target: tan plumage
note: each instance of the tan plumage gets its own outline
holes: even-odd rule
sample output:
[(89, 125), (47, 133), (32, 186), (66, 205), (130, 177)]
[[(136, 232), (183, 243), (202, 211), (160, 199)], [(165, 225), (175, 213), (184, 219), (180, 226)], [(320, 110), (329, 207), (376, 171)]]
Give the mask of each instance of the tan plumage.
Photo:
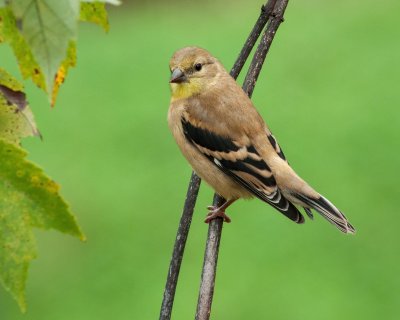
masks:
[(315, 191), (303, 180), (299, 177), (289, 165), (279, 145), (248, 97), (236, 82), (226, 71), (220, 62), (203, 49), (195, 47), (188, 47), (177, 51), (170, 60), (170, 68), (172, 73), (170, 82), (172, 95), (168, 116), (168, 123), (174, 137), (182, 152), (197, 174), (228, 201), (220, 208), (212, 207), (206, 222), (217, 216), (222, 216), (229, 221), (224, 211), (232, 202), (240, 198), (256, 197), (268, 203), (295, 222), (301, 223), (305, 220), (293, 203), (305, 208), (307, 215), (312, 216), (310, 208), (314, 209), (345, 233), (354, 233), (354, 229), (341, 212), (326, 199)]

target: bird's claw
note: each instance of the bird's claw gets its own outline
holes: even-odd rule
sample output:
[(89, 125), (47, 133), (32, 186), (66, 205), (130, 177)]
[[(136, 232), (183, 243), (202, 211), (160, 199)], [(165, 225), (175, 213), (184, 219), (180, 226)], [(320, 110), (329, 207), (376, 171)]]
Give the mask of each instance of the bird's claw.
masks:
[(225, 212), (219, 208), (215, 206), (208, 206), (207, 209), (211, 211), (207, 214), (206, 220), (205, 218), (205, 223), (210, 223), (211, 221), (212, 220), (218, 217), (219, 217), (223, 218), (224, 222), (229, 223), (231, 222), (231, 220), (229, 216), (225, 214)]

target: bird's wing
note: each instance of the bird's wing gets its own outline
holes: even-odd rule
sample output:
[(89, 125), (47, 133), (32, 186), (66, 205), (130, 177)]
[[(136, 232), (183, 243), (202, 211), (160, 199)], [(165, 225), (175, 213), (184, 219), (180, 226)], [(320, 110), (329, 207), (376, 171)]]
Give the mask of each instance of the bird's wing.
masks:
[(193, 124), (183, 116), (181, 120), (184, 134), (189, 143), (193, 145), (208, 159), (223, 172), (231, 177), (255, 196), (271, 205), (290, 219), (298, 223), (304, 222), (304, 218), (293, 204), (284, 197), (278, 187), (275, 179), (269, 166), (259, 154), (252, 144), (242, 145), (229, 137), (219, 135), (214, 132)]
[[(288, 162), (284, 154), (282, 149), (278, 143), (278, 142), (275, 137), (272, 133), (268, 128), (266, 128), (266, 132), (268, 140), (280, 158), (285, 161)], [(313, 215), (311, 211), (308, 207), (303, 207), (307, 215), (310, 219), (313, 219)]]
[(286, 161), (287, 161), (282, 149), (281, 148), (278, 143), (276, 139), (273, 135), (269, 130), (265, 130), (267, 131), (267, 137), (270, 143), (274, 149), (277, 154), (278, 154), (280, 158)]

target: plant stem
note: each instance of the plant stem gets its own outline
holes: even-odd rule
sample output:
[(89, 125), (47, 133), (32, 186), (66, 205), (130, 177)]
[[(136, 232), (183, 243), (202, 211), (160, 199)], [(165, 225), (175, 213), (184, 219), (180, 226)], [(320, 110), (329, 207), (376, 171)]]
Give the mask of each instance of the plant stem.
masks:
[(193, 171), (188, 188), (185, 202), (177, 233), (168, 273), (160, 314), (160, 319), (170, 319), (172, 310), (175, 293), (180, 270), (180, 268), (183, 257), (186, 242), (188, 235), (194, 209), (201, 181), (201, 180)]
[(267, 22), (271, 14), (277, 0), (271, 0), (261, 7), (261, 13), (246, 41), (235, 63), (230, 72), (231, 76), (236, 79), (240, 73), (249, 55), (261, 33)]
[[(160, 314), (160, 320), (170, 320), (180, 268), (183, 257), (186, 242), (201, 181), (201, 180), (193, 171), (192, 173), (182, 215), (177, 233), (168, 273)], [(219, 245), (222, 231), (223, 220), (219, 218), (210, 222), (207, 240), (205, 257), (203, 267), (202, 282), (200, 290), (196, 319), (209, 319), (213, 294)], [(233, 78), (237, 78), (243, 67), (260, 34), (272, 14), (273, 17), (269, 25), (269, 27), (278, 16), (282, 17), (288, 1), (270, 0), (262, 6), (260, 15), (255, 24), (238, 57), (230, 73)], [(262, 41), (258, 47), (246, 77), (245, 84), (248, 83), (244, 88), (250, 97), (253, 90), (264, 60), (277, 28), (282, 20), (280, 19), (274, 23), (276, 27), (275, 31), (267, 36), (268, 29), (263, 35)], [(213, 204), (216, 205), (222, 205), (226, 200), (215, 194)], [(260, 49), (262, 43), (266, 44)], [(258, 55), (258, 63), (255, 62)], [(279, 8), (284, 8), (280, 12)]]
[[(160, 314), (160, 320), (170, 320), (180, 268), (183, 256), (184, 250), (197, 197), (201, 181), (199, 177), (193, 172), (189, 184), (183, 211), (178, 230), (169, 268), (162, 304)], [(271, 0), (264, 6), (262, 6), (260, 15), (255, 24), (238, 57), (230, 73), (236, 80), (262, 30), (266, 24), (277, 0)]]
[[(223, 222), (223, 218), (217, 218), (212, 220), (209, 224), (205, 253), (202, 272), (197, 308), (195, 319), (197, 320), (202, 319), (209, 319), (211, 310), (211, 306), (213, 298), (217, 264), (218, 258), (220, 241), (222, 232)], [(218, 207), (222, 205), (226, 200), (215, 193), (214, 197), (213, 204)]]
[[(205, 253), (197, 308), (195, 320), (206, 320), (210, 319), (212, 301), (213, 299), (216, 271), (218, 256), (223, 224), (223, 218), (218, 218), (210, 221)], [(260, 42), (255, 53), (245, 79), (243, 86), (243, 90), (251, 97), (257, 80), (266, 57), (277, 30), (283, 19), (283, 15), (289, 0), (271, 0), (261, 9), (269, 8), (273, 8), (272, 13), (270, 10), (266, 20), (271, 16)], [(214, 196), (213, 205), (220, 207), (226, 200), (216, 194)], [(251, 50), (245, 50), (243, 48), (241, 53), (249, 54)], [(242, 70), (234, 67), (230, 73), (236, 72)], [(252, 44), (254, 46), (255, 39)]]
[(243, 86), (243, 90), (251, 97), (257, 81), (259, 75), (269, 49), (274, 38), (277, 30), (283, 21), (283, 16), (289, 0), (277, 0), (266, 29), (262, 36), (260, 43), (257, 48), (245, 78)]

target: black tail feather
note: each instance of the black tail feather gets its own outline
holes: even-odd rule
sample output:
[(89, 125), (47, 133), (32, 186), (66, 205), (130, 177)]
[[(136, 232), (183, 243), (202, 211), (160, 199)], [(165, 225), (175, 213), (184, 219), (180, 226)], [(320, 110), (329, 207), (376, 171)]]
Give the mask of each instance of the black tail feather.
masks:
[(313, 214), (310, 208), (306, 207), (303, 207), (303, 208), (307, 215), (312, 221), (314, 218)]
[(344, 214), (339, 210), (328, 200), (322, 196), (318, 198), (314, 198), (307, 196), (303, 194), (293, 194), (294, 198), (295, 197), (310, 207), (318, 212), (326, 219), (331, 223), (335, 225), (339, 230), (345, 233), (355, 233), (355, 229), (348, 221)]
[(305, 220), (303, 216), (300, 212), (291, 202), (287, 200), (289, 204), (288, 209), (284, 211), (284, 210), (277, 209), (287, 217), (293, 221), (299, 224), (301, 224), (305, 222)]
[(301, 224), (305, 222), (305, 220), (303, 216), (297, 208), (281, 193), (279, 189), (277, 189), (273, 197), (267, 198), (269, 197), (263, 196), (258, 196), (261, 200), (265, 201), (288, 218), (293, 221), (299, 224)]

